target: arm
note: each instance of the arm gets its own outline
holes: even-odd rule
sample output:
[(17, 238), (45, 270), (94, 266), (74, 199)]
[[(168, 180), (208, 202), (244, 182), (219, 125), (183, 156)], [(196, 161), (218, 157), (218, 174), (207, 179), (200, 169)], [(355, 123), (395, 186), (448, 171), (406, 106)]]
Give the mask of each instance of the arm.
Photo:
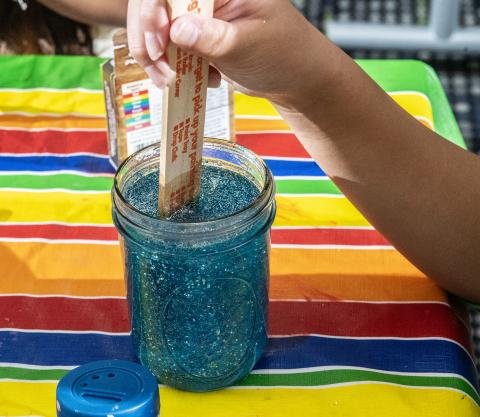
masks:
[[(196, 16), (181, 17), (173, 23), (169, 33), (172, 41), (188, 50), (205, 56), (243, 91), (270, 99), (293, 129), (305, 147), (339, 187), (374, 226), (401, 252), (413, 263), (447, 290), (474, 301), (480, 301), (480, 187), (468, 187), (472, 180), (480, 178), (480, 159), (445, 140), (416, 121), (391, 100), (353, 61), (315, 29), (287, 1), (279, 0), (222, 0), (216, 2), (216, 19), (207, 19)], [(155, 61), (147, 52), (162, 46), (146, 47), (141, 27), (148, 14), (132, 12), (129, 16), (129, 36), (140, 59)], [(159, 66), (155, 75), (157, 79), (167, 79), (169, 73)], [(153, 16), (147, 26), (152, 29)], [(157, 0), (159, 7), (164, 2)]]
[(60, 14), (77, 21), (88, 24), (106, 24), (114, 26), (125, 26), (126, 22), (126, 15), (128, 0), (39, 0), (40, 3)]
[(337, 86), (327, 91), (328, 97), (311, 104), (295, 98), (279, 109), (300, 138), (304, 145), (344, 193), (371, 223), (403, 254), (416, 266), (449, 291), (476, 302), (480, 301), (480, 219), (480, 188), (470, 185), (480, 179), (480, 158), (450, 143), (416, 121), (399, 107), (364, 74), (354, 63), (341, 57), (342, 64), (331, 80)]

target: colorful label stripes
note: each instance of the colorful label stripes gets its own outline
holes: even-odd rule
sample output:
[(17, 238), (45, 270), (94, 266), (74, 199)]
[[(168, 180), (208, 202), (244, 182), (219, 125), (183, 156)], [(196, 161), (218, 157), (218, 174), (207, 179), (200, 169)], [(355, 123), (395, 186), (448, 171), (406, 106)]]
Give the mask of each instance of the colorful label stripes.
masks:
[(123, 100), (125, 116), (125, 123), (127, 127), (127, 131), (135, 130), (151, 126), (149, 98), (148, 89), (123, 95)]

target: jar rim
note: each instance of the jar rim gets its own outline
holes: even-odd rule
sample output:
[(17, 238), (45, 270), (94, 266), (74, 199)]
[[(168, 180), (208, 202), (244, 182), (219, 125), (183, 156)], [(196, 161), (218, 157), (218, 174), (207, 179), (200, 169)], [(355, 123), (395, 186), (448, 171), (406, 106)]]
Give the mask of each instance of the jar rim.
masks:
[[(227, 140), (204, 137), (204, 144), (211, 145), (229, 150), (239, 150), (260, 164), (265, 179), (265, 183), (256, 197), (247, 205), (236, 212), (209, 220), (204, 220), (192, 222), (176, 222), (163, 218), (150, 216), (135, 207), (126, 200), (120, 188), (118, 175), (127, 164), (138, 155), (160, 147), (159, 143), (152, 144), (132, 154), (123, 161), (118, 168), (114, 178), (114, 182), (112, 191), (113, 203), (125, 216), (124, 212), (138, 216), (142, 223), (150, 223), (169, 228), (178, 227), (180, 232), (195, 232), (194, 228), (203, 227), (211, 230), (215, 230), (221, 227), (225, 220), (232, 219), (239, 217), (256, 208), (251, 216), (247, 216), (245, 221), (253, 217), (264, 208), (273, 197), (275, 189), (274, 179), (270, 170), (264, 161), (256, 154), (252, 151), (236, 143)], [(118, 207), (116, 203), (117, 197), (123, 207)], [(142, 227), (139, 223), (135, 222), (138, 226)], [(130, 220), (132, 216), (128, 216)]]

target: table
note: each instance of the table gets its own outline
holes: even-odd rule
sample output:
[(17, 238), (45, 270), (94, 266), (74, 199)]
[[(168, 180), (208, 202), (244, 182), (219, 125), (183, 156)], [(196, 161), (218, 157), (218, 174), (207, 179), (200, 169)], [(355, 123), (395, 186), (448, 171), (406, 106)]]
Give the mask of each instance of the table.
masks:
[[(206, 394), (185, 393), (161, 386), (162, 417), (272, 417), (306, 415), (315, 416), (478, 416), (480, 402), (465, 310), (400, 255), (348, 201), (309, 156), (269, 102), (235, 94), (237, 141), (262, 155), (276, 177), (278, 213), (272, 232), (269, 347), (251, 375), (233, 388)], [(133, 359), (119, 248), (110, 215), (110, 190), (114, 169), (107, 156), (104, 110), (99, 71), (101, 60), (91, 57), (24, 57), (0, 57), (0, 266), (0, 415), (55, 416), (55, 382), (71, 368), (86, 362), (108, 358)], [(458, 145), (465, 146), (435, 73), (417, 61), (360, 61), (360, 65), (411, 114)]]

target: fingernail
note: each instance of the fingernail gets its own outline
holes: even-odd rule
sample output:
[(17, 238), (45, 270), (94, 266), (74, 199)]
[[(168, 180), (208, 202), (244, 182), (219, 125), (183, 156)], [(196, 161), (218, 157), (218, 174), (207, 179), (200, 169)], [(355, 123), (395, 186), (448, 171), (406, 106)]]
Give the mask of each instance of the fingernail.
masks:
[(145, 45), (148, 53), (151, 60), (154, 61), (158, 60), (163, 54), (164, 52), (162, 48), (158, 38), (156, 34), (152, 32), (145, 32), (144, 36), (145, 38)]
[(150, 65), (146, 67), (145, 66), (144, 70), (156, 86), (160, 88), (164, 88), (166, 84), (166, 82), (165, 78), (159, 70), (153, 65)]
[(190, 23), (182, 21), (184, 22), (178, 22), (173, 24), (170, 35), (173, 42), (179, 45), (189, 47), (193, 46), (197, 41), (199, 37), (199, 32), (198, 28), (194, 25)]

